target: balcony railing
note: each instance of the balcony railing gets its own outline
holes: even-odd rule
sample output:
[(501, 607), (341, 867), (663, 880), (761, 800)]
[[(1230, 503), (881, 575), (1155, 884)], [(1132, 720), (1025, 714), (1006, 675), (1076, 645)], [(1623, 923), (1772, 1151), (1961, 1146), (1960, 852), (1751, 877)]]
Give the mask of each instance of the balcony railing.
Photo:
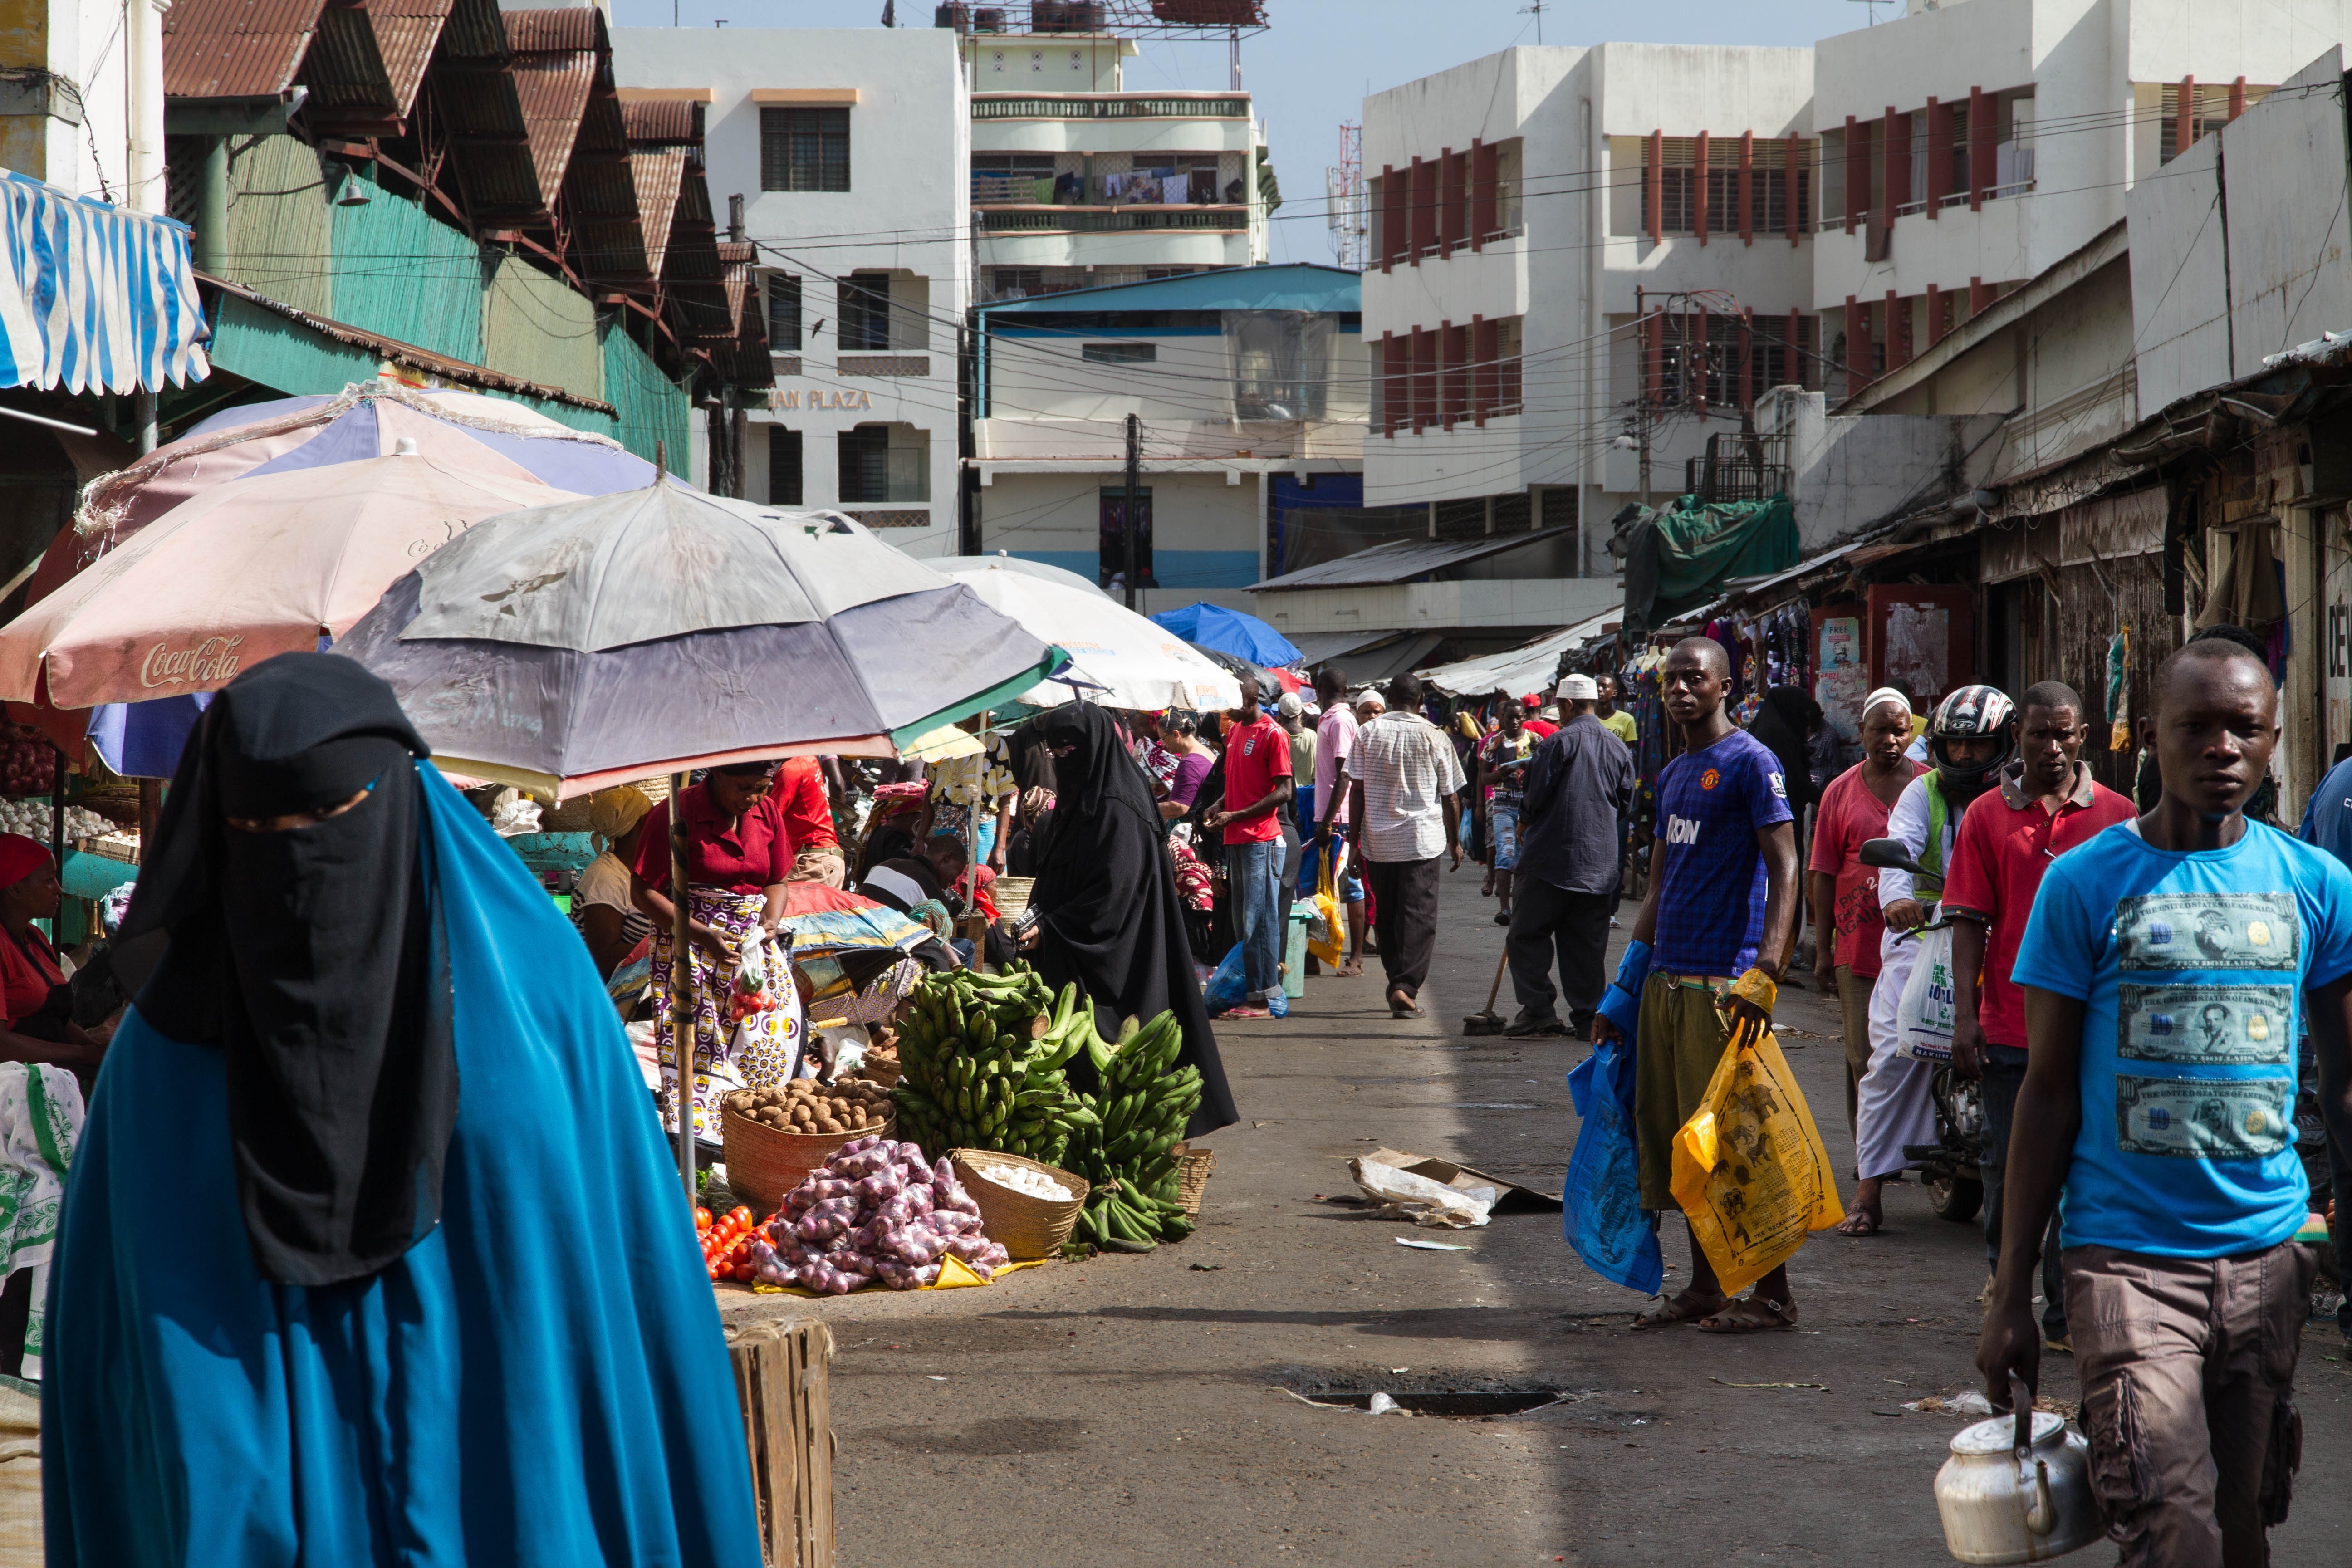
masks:
[(988, 233), (1106, 232), (1145, 230), (1211, 230), (1243, 231), (1248, 227), (1248, 209), (1244, 205), (1222, 205), (1185, 208), (1150, 207), (1102, 208), (1069, 207), (982, 209), (975, 214), (978, 227)]
[(1116, 119), (1248, 119), (1251, 111), (1251, 100), (1246, 96), (1201, 98), (1123, 96), (1071, 97), (975, 95), (971, 100), (971, 116), (975, 121), (1024, 119), (1104, 120)]

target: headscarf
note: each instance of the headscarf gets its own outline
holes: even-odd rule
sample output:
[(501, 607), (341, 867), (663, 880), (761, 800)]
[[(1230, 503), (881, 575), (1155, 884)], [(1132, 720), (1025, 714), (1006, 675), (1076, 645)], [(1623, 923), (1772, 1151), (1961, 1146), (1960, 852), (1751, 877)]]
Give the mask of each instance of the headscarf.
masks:
[[(224, 1050), (228, 1119), (245, 1227), (262, 1274), (278, 1282), (315, 1286), (368, 1278), (395, 1260), (435, 1227), (458, 1097), (446, 937), (427, 899), (419, 847), (423, 794), (413, 759), (428, 753), (384, 682), (352, 658), (291, 652), (258, 663), (225, 688), (201, 718), (184, 752), (124, 927), (116, 966), (144, 1019), (169, 1038)], [(364, 791), (367, 798), (342, 814), (290, 832), (245, 832), (225, 820), (303, 814)]]
[(591, 831), (603, 838), (608, 846), (628, 833), (651, 811), (653, 804), (647, 794), (632, 784), (620, 784), (597, 791), (590, 796), (588, 806)]
[(0, 889), (11, 887), (49, 864), (52, 858), (47, 847), (26, 836), (9, 833), (0, 835)]
[(1818, 703), (1800, 688), (1781, 685), (1764, 692), (1759, 711), (1747, 729), (1751, 736), (1769, 748), (1781, 764), (1785, 792), (1791, 810), (1800, 814), (1813, 799), (1809, 746), (1810, 732), (1822, 717)]
[(1073, 748), (1056, 762), (1058, 800), (1045, 833), (1030, 903), (1040, 918), (1037, 966), (1050, 986), (1075, 981), (1097, 1010), (1099, 1026), (1110, 1034), (1127, 1016), (1147, 1021), (1163, 1011), (1174, 1011), (1184, 1039), (1178, 1061), (1199, 1068), (1202, 1081), (1202, 1103), (1186, 1132), (1198, 1137), (1237, 1120), (1185, 935), (1184, 914), (1158, 812), (1140, 768), (1127, 752), (1108, 718), (1094, 706), (1072, 702), (1035, 721), (1047, 742)]

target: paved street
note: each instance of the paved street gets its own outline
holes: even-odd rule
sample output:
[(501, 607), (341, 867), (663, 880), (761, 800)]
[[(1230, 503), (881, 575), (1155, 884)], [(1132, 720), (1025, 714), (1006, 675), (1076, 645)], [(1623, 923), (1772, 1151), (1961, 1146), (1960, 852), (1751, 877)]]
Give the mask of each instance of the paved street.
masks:
[[(1213, 1138), (1219, 1159), (1202, 1231), (1151, 1256), (1045, 1266), (990, 1289), (806, 1302), (726, 1296), (730, 1311), (819, 1311), (834, 1325), (837, 1498), (844, 1568), (902, 1560), (1064, 1564), (1391, 1563), (1945, 1563), (1931, 1481), (1959, 1418), (1903, 1410), (1905, 1402), (1970, 1387), (1981, 1236), (1934, 1218), (1916, 1184), (1889, 1189), (1889, 1231), (1874, 1240), (1816, 1237), (1792, 1264), (1800, 1331), (1743, 1338), (1626, 1331), (1640, 1298), (1593, 1279), (1559, 1240), (1556, 1214), (1509, 1214), (1472, 1234), (1420, 1231), (1318, 1199), (1352, 1193), (1344, 1158), (1381, 1145), (1451, 1157), (1556, 1190), (1576, 1128), (1562, 1077), (1584, 1051), (1564, 1041), (1465, 1040), (1459, 1019), (1483, 1003), (1502, 936), (1468, 867), (1446, 881), (1445, 926), (1423, 1021), (1389, 1021), (1375, 980), (1313, 979), (1290, 1018), (1220, 1029), (1244, 1121)], [(2306, 1417), (2304, 1471), (2291, 1521), (2271, 1537), (2281, 1568), (2340, 1563), (2352, 1499), (2336, 1480), (2352, 1456), (2352, 1387), (2332, 1325), (2308, 1331), (2297, 1394)], [(1283, 1391), (1322, 1386), (1403, 1390), (1559, 1388), (1572, 1398), (1537, 1415), (1485, 1421), (1368, 1415), (1307, 1406)], [(1834, 1012), (1809, 991), (1783, 993), (1781, 1035), (1836, 1159), (1847, 1161)], [(2072, 1363), (2053, 1357), (2043, 1392), (2072, 1401)], [(1407, 1250), (1397, 1237), (1467, 1242), (1465, 1254)], [(1669, 1283), (1685, 1275), (1677, 1224), (1668, 1229)]]

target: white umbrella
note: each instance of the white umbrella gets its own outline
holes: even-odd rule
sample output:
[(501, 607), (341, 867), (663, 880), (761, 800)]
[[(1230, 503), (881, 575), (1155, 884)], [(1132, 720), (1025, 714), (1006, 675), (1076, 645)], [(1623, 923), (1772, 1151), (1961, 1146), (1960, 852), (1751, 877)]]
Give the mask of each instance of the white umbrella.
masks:
[(1023, 694), (1019, 700), (1040, 708), (1068, 701), (1073, 692), (1111, 707), (1148, 711), (1173, 708), (1204, 710), (1237, 707), (1241, 697), (1236, 679), (1170, 632), (1097, 591), (1065, 584), (983, 559), (974, 563), (949, 565), (947, 575), (969, 586), (988, 605), (1071, 656), (1071, 667)]

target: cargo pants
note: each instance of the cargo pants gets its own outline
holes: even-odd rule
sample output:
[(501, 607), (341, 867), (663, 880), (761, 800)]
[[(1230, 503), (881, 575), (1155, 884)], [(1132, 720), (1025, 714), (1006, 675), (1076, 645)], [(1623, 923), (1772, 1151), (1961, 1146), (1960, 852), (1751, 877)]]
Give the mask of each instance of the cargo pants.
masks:
[(2262, 1568), (2270, 1562), (2264, 1532), (2287, 1516), (2293, 1477), (2299, 1465), (2302, 1426), (2291, 1393), (2316, 1257), (2310, 1248), (2291, 1242), (2252, 1253), (2219, 1258), (2171, 1258), (2086, 1245), (2064, 1250), (2065, 1305), (2083, 1394), (2081, 1422), (2089, 1439), (2092, 1479), (2112, 1538), (2121, 1544), (2118, 1568)]

